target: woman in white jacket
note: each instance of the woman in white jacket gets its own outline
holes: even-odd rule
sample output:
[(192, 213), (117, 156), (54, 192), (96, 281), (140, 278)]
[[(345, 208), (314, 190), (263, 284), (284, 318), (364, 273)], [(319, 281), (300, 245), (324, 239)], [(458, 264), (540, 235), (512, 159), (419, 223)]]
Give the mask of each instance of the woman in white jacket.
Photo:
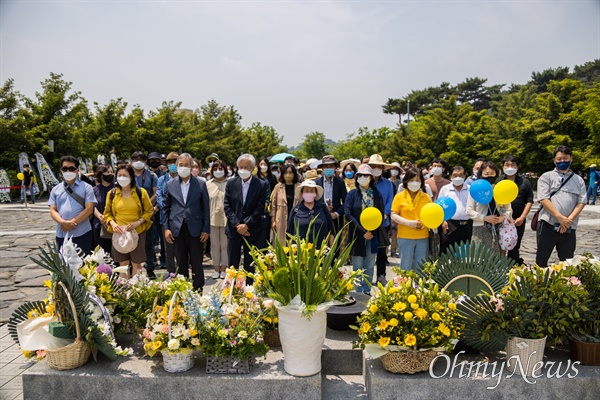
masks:
[[(473, 232), (471, 241), (477, 243), (483, 243), (499, 254), (507, 254), (500, 248), (497, 230), (505, 220), (511, 221), (512, 211), (511, 204), (496, 204), (494, 199), (488, 204), (483, 204), (476, 202), (469, 194), (466, 207), (466, 212), (469, 218), (473, 220)], [(485, 179), (494, 187), (499, 176), (500, 170), (493, 162), (489, 161), (484, 163), (480, 166), (478, 174), (479, 179)]]

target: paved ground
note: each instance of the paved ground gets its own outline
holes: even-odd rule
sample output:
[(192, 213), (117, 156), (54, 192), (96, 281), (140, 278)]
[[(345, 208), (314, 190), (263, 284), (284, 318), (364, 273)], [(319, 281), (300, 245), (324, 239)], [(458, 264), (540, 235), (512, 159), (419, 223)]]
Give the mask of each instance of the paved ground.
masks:
[[(24, 302), (43, 299), (46, 295), (46, 291), (43, 287), (43, 280), (48, 278), (48, 273), (32, 262), (29, 258), (38, 254), (38, 247), (54, 239), (55, 224), (50, 217), (45, 201), (41, 200), (35, 205), (30, 205), (27, 209), (22, 204), (0, 204), (0, 399), (22, 398), (22, 386), (20, 374), (35, 363), (24, 359), (9, 335), (5, 324), (13, 310)], [(600, 205), (586, 207), (582, 214), (578, 231), (578, 246), (576, 255), (587, 251), (599, 256), (598, 246), (600, 235)], [(522, 256), (528, 264), (534, 262), (536, 245), (534, 232), (527, 228), (522, 245)], [(209, 278), (212, 268), (207, 266), (205, 270), (207, 286), (213, 285), (215, 281)], [(399, 259), (390, 259), (392, 264), (397, 264)], [(550, 261), (557, 261), (556, 252)], [(206, 263), (210, 265), (210, 260), (206, 259)], [(391, 272), (389, 268), (388, 278)]]

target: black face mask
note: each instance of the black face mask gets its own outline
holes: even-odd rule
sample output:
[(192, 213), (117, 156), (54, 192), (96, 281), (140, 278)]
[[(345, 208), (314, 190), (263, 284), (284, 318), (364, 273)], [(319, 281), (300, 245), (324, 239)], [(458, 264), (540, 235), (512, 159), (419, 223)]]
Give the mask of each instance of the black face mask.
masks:
[(108, 175), (102, 175), (103, 180), (108, 183), (112, 183), (114, 179), (114, 175), (112, 174)]
[(161, 164), (161, 162), (159, 161), (149, 161), (148, 164), (151, 168), (155, 169), (159, 167)]
[(488, 177), (484, 177), (481, 179), (487, 180), (491, 185), (492, 183), (492, 185), (496, 183), (497, 177), (495, 176), (493, 176)]

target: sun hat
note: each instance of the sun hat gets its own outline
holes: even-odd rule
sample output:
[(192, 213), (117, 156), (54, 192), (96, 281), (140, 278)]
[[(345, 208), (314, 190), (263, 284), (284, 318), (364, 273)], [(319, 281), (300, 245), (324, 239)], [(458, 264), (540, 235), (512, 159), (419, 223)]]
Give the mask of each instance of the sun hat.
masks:
[(369, 175), (373, 176), (372, 169), (368, 164), (361, 164), (358, 168), (357, 173), (355, 174)]
[(205, 161), (207, 162), (205, 163), (210, 163), (210, 162), (215, 160), (219, 160), (219, 158), (218, 154), (214, 153), (211, 153), (210, 155), (206, 157)]
[(336, 166), (340, 165), (339, 164), (337, 160), (336, 161), (333, 155), (325, 155), (322, 159), (320, 163), (318, 163), (318, 166), (321, 167), (326, 164), (332, 164)]
[(115, 250), (123, 254), (127, 254), (131, 252), (137, 248), (139, 236), (135, 230), (126, 231), (124, 226), (120, 228), (123, 230), (123, 233), (121, 234), (114, 232), (112, 238), (112, 244)]
[(361, 165), (361, 161), (357, 159), (354, 159), (350, 158), (352, 159), (347, 159), (340, 162), (340, 166), (342, 170), (345, 169), (346, 165), (350, 163), (353, 163), (357, 168)]
[(299, 198), (301, 197), (302, 189), (305, 187), (313, 188), (317, 190), (317, 195), (315, 200), (320, 200), (323, 195), (324, 190), (321, 186), (317, 185), (315, 181), (307, 179), (308, 180), (303, 181), (296, 189), (295, 197)]
[(385, 163), (381, 155), (377, 154), (374, 154), (370, 156), (368, 163), (370, 165), (382, 165), (385, 170), (393, 168), (392, 164)]
[(306, 180), (314, 180), (318, 178), (319, 178), (319, 176), (317, 170), (309, 170), (306, 172), (305, 179)]
[[(307, 165), (312, 169), (316, 168), (317, 163), (318, 165), (319, 160), (315, 158), (310, 158), (303, 164), (306, 165)], [(315, 164), (314, 168), (313, 165), (313, 164)]]
[(180, 155), (176, 152), (170, 152), (166, 157), (166, 161), (174, 160), (176, 161), (179, 156)]

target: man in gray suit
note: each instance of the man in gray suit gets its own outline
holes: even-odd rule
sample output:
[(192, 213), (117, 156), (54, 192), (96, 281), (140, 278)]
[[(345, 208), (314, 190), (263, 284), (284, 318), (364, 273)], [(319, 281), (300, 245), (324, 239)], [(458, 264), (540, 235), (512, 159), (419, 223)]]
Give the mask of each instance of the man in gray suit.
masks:
[(204, 285), (204, 274), (202, 266), (203, 254), (203, 244), (209, 238), (210, 230), (210, 215), (209, 198), (205, 182), (191, 176), (191, 168), (194, 161), (189, 153), (183, 153), (177, 159), (177, 167), (178, 177), (167, 182), (164, 192), (162, 222), (165, 231), (165, 240), (170, 243), (174, 242), (178, 268), (178, 273), (188, 277), (189, 271), (188, 266), (191, 262), (192, 270), (192, 278), (194, 289), (201, 292)]

